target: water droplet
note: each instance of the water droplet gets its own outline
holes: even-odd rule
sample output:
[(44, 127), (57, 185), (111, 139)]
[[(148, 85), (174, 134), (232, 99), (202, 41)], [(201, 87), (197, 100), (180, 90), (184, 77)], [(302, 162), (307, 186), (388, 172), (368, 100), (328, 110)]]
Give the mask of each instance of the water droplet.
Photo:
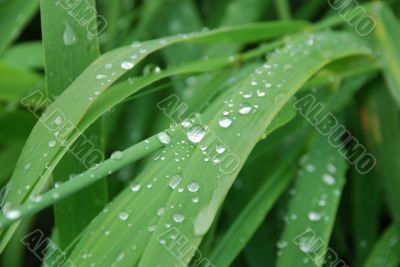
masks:
[(105, 74), (97, 74), (96, 77), (97, 80), (99, 80), (103, 79), (107, 77)]
[(252, 92), (245, 92), (244, 94), (243, 92), (243, 97), (247, 99), (251, 98), (253, 96)]
[(54, 123), (57, 125), (61, 125), (63, 121), (62, 117), (61, 116), (57, 116), (55, 119)]
[(172, 176), (170, 180), (169, 185), (172, 189), (174, 189), (179, 185), (182, 180), (182, 179), (180, 175), (176, 175)]
[(15, 209), (10, 209), (12, 210), (8, 210), (5, 214), (6, 218), (7, 218), (11, 220), (15, 220), (20, 218), (21, 214), (21, 212), (19, 210)]
[(157, 209), (157, 214), (158, 216), (162, 216), (164, 214), (165, 208), (163, 207), (161, 207)]
[(165, 132), (162, 132), (158, 134), (157, 137), (159, 141), (163, 144), (170, 144), (171, 140), (171, 138), (169, 134)]
[(76, 43), (76, 36), (74, 31), (72, 27), (69, 23), (66, 23), (63, 35), (64, 44), (67, 46), (70, 46)]
[(134, 192), (138, 192), (141, 188), (141, 185), (137, 183), (133, 183), (131, 186), (131, 190)]
[(112, 153), (110, 158), (116, 160), (121, 160), (123, 157), (123, 152), (119, 151), (116, 151)]
[(243, 115), (247, 115), (248, 114), (252, 111), (252, 106), (251, 108), (250, 104), (246, 103), (242, 104), (241, 104), (239, 108), (239, 113)]
[(220, 154), (221, 154), (225, 152), (226, 150), (226, 148), (222, 145), (218, 146), (217, 145), (216, 152)]
[(191, 182), (187, 187), (190, 192), (197, 192), (199, 188), (199, 184), (195, 182)]
[(328, 174), (324, 174), (322, 180), (323, 178), (323, 180), (327, 185), (331, 185), (335, 184), (335, 178), (332, 176)]
[(308, 213), (308, 217), (310, 221), (317, 221), (321, 220), (321, 216), (322, 217), (320, 213), (313, 211), (312, 211)]
[(227, 128), (231, 126), (232, 122), (232, 121), (229, 117), (225, 116), (226, 117), (222, 117), (219, 121), (219, 125), (223, 128)]
[(335, 174), (336, 172), (336, 167), (331, 163), (329, 163), (327, 167), (329, 173), (330, 172), (331, 174)]
[(131, 69), (134, 67), (134, 63), (133, 63), (129, 61), (124, 61), (121, 63), (121, 67), (126, 70), (130, 70)]
[(195, 197), (193, 198), (192, 199), (193, 204), (194, 203), (198, 203), (199, 201), (199, 197)]
[(26, 163), (24, 167), (24, 170), (29, 170), (31, 167), (31, 163)]
[(196, 126), (191, 128), (190, 128), (187, 133), (187, 138), (193, 143), (198, 143), (202, 141), (206, 134), (206, 131), (201, 127)]
[(127, 212), (123, 211), (124, 212), (120, 212), (118, 216), (120, 219), (124, 221), (128, 219), (129, 215)]
[(56, 141), (54, 140), (50, 141), (49, 140), (48, 146), (52, 148), (55, 147), (56, 143)]
[(278, 249), (282, 249), (286, 247), (288, 244), (286, 241), (282, 240), (280, 241), (278, 241), (276, 245)]
[(257, 89), (257, 96), (260, 97), (264, 97), (266, 95), (265, 91), (259, 89), (258, 91)]
[(179, 223), (183, 222), (185, 218), (184, 215), (177, 213), (179, 214), (174, 214), (173, 216), (173, 220), (178, 223)]

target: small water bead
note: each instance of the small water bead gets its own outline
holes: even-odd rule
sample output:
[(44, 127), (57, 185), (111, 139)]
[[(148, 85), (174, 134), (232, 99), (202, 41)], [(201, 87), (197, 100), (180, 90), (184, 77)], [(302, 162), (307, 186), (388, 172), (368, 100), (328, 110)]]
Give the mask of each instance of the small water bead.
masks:
[(158, 216), (162, 216), (164, 214), (165, 210), (165, 208), (163, 207), (161, 207), (157, 209), (157, 214)]
[(198, 203), (199, 201), (199, 197), (195, 197), (193, 198), (192, 199), (193, 204), (194, 203)]
[(163, 144), (170, 144), (171, 140), (171, 138), (169, 134), (165, 132), (162, 132), (158, 134), (157, 137), (159, 141)]
[(133, 63), (129, 61), (124, 61), (121, 63), (121, 67), (126, 70), (130, 70), (131, 69), (134, 67), (134, 63)]
[(197, 192), (199, 188), (199, 184), (195, 182), (191, 182), (187, 187), (190, 192)]
[(309, 172), (314, 172), (315, 170), (315, 166), (310, 164), (306, 165), (306, 170)]
[(111, 69), (113, 65), (112, 63), (108, 63), (105, 65), (105, 69)]
[(5, 214), (6, 218), (12, 220), (13, 220), (17, 219), (21, 217), (21, 212), (19, 210), (15, 209), (10, 209), (12, 210), (8, 210)]
[(265, 91), (261, 90), (262, 89), (258, 89), (257, 92), (256, 91), (258, 97), (264, 97), (266, 95)]
[(63, 122), (63, 120), (61, 116), (57, 116), (54, 121), (55, 125), (61, 125)]
[(322, 180), (323, 178), (323, 181), (328, 185), (332, 185), (336, 183), (334, 182), (336, 182), (334, 177), (328, 174), (324, 174)]
[(252, 81), (251, 82), (252, 87), (253, 86), (257, 86), (258, 84), (258, 82), (254, 80)]
[(280, 241), (278, 241), (276, 245), (278, 249), (282, 249), (286, 247), (288, 244), (286, 241), (282, 240)]
[(25, 169), (26, 171), (30, 169), (31, 167), (31, 163), (26, 163), (24, 167), (24, 171)]
[(180, 175), (173, 175), (175, 176), (171, 177), (169, 184), (169, 186), (173, 189), (177, 188), (178, 184), (179, 185), (182, 180), (182, 179)]
[(241, 104), (239, 108), (239, 113), (243, 115), (245, 115), (249, 114), (252, 110), (252, 108), (250, 104), (246, 103), (242, 104)]
[(65, 45), (67, 46), (71, 46), (76, 43), (77, 37), (76, 39), (76, 35), (72, 27), (69, 23), (66, 23), (66, 24), (63, 35), (63, 40)]
[(54, 140), (50, 141), (49, 141), (48, 145), (51, 149), (52, 148), (56, 146), (56, 141)]
[(311, 221), (317, 221), (321, 220), (322, 217), (320, 213), (313, 211), (312, 211), (308, 213), (308, 219)]
[(202, 141), (206, 134), (206, 132), (204, 128), (199, 126), (195, 126), (195, 127), (190, 128), (187, 133), (187, 138), (193, 143), (199, 143)]
[(130, 214), (124, 211), (122, 212), (120, 212), (118, 216), (119, 218), (120, 219), (124, 221), (128, 219), (129, 215)]
[(183, 214), (181, 214), (177, 213), (179, 214), (174, 214), (173, 216), (173, 220), (178, 223), (179, 223), (183, 222), (185, 218)]
[(226, 148), (222, 145), (218, 146), (217, 145), (216, 152), (220, 154), (221, 154), (225, 152), (226, 150)]
[(112, 153), (110, 158), (116, 160), (121, 160), (123, 157), (123, 152), (119, 151), (116, 151)]
[(245, 92), (244, 94), (243, 92), (243, 97), (247, 99), (251, 98), (253, 95), (253, 93), (251, 92)]
[(31, 197), (31, 201), (36, 202), (37, 203), (42, 201), (43, 199), (44, 198), (40, 195), (35, 195)]
[(133, 183), (131, 186), (131, 190), (134, 192), (138, 192), (141, 188), (141, 185), (137, 183)]
[(336, 172), (336, 167), (331, 163), (329, 163), (327, 167), (329, 173), (330, 172), (331, 174), (335, 174)]
[(231, 126), (232, 122), (231, 118), (230, 118), (226, 116), (222, 117), (219, 121), (219, 125), (223, 128), (227, 128)]
[(97, 80), (99, 80), (103, 79), (107, 77), (105, 74), (97, 74), (96, 77)]

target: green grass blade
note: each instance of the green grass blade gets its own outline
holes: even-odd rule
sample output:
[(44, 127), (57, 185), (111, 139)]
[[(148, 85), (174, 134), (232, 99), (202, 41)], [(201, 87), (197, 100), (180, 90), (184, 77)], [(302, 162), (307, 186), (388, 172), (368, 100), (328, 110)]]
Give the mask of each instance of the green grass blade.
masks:
[(400, 229), (400, 196), (398, 193), (400, 189), (400, 168), (398, 161), (400, 150), (400, 124), (398, 108), (395, 101), (391, 96), (383, 83), (379, 82), (375, 82), (370, 85), (363, 96), (362, 104), (360, 109), (362, 128), (370, 153), (372, 153), (376, 159), (377, 163), (375, 170), (383, 185), (385, 196), (396, 226)]
[(291, 15), (290, 7), (289, 2), (288, 0), (274, 0), (277, 12), (279, 18), (283, 20), (287, 20), (290, 19)]
[[(67, 181), (44, 193), (33, 197), (22, 205), (16, 209), (20, 211), (20, 215), (16, 218), (8, 218), (4, 215), (0, 215), (0, 224), (3, 228), (7, 227), (20, 220), (33, 215), (46, 208), (89, 186), (110, 174), (111, 174), (125, 166), (142, 158), (162, 148), (165, 145), (159, 140), (161, 135), (165, 136), (166, 133), (159, 133), (161, 134), (147, 139), (144, 141), (139, 143), (124, 151), (118, 151), (113, 154), (111, 158), (99, 164), (99, 165), (80, 174), (75, 175), (74, 179)], [(171, 138), (170, 133), (168, 133), (169, 138)]]
[[(112, 264), (118, 257), (121, 265), (127, 264), (143, 266), (154, 266), (161, 262), (169, 267), (182, 262), (187, 262), (194, 251), (188, 254), (184, 259), (175, 257), (168, 248), (171, 241), (167, 237), (165, 225), (171, 224), (172, 230), (177, 229), (175, 233), (188, 239), (195, 248), (211, 225), (220, 205), (236, 176), (238, 169), (228, 174), (221, 173), (218, 166), (204, 160), (204, 156), (200, 149), (187, 141), (186, 134), (182, 136), (161, 154), (166, 158), (175, 158), (174, 153), (189, 155), (181, 162), (156, 160), (152, 161), (136, 180), (143, 188), (138, 192), (134, 192), (129, 188), (122, 192), (92, 223), (88, 228), (69, 259), (76, 264), (100, 263), (107, 265)], [(233, 103), (242, 103), (243, 97), (238, 93), (242, 90), (254, 90), (264, 88), (262, 82), (270, 66), (277, 66), (271, 70), (275, 75), (268, 76), (272, 84), (284, 83), (270, 91), (267, 98), (254, 97), (248, 101), (260, 107), (256, 112), (234, 123), (228, 129), (218, 126), (224, 107), (223, 99), (217, 99), (204, 115), (210, 132), (223, 139), (222, 143), (241, 159), (245, 160), (271, 121), (296, 91), (321, 68), (334, 60), (354, 55), (372, 55), (366, 48), (349, 34), (328, 33), (314, 35), (314, 45), (307, 45), (310, 36), (304, 36), (292, 42), (291, 46), (272, 56), (262, 75), (258, 74), (251, 75), (242, 83), (233, 89), (227, 97), (232, 97)], [(183, 178), (179, 187), (186, 188), (193, 180), (201, 186), (197, 194), (184, 189), (183, 193), (170, 189), (168, 176), (173, 177), (177, 172)], [(292, 71), (284, 71), (283, 67), (289, 62), (295, 64)], [(349, 44), (345, 47), (336, 46), (332, 39)], [(93, 256), (87, 261), (80, 256), (85, 253), (89, 253)], [(157, 216), (157, 210), (161, 207), (166, 207), (161, 217)], [(258, 82), (258, 86), (249, 86), (253, 78)], [(194, 204), (191, 199), (196, 196), (201, 200)], [(274, 103), (279, 95), (282, 102)], [(147, 200), (150, 193), (154, 197), (151, 201)], [(184, 214), (184, 221), (179, 223), (182, 218), (179, 214)], [(166, 244), (160, 244), (165, 239)], [(327, 55), (324, 51), (331, 51)], [(110, 243), (114, 244), (110, 250)], [(173, 221), (173, 216), (178, 223)]]
[(304, 163), (303, 169), (299, 172), (295, 187), (295, 194), (292, 198), (288, 210), (288, 219), (283, 233), (281, 239), (277, 245), (279, 247), (277, 266), (296, 266), (300, 261), (306, 266), (322, 266), (324, 260), (324, 256), (327, 250), (336, 212), (339, 202), (341, 192), (345, 182), (346, 163), (339, 151), (328, 143), (327, 137), (322, 135), (318, 135), (310, 150)]
[(35, 13), (39, 5), (39, 0), (8, 0), (0, 2), (0, 54), (3, 52), (5, 48), (13, 42), (19, 35), (22, 31), (25, 25), (31, 18)]
[[(220, 242), (213, 251), (209, 260), (216, 266), (230, 266), (230, 265), (255, 232), (279, 197), (287, 187), (294, 173), (294, 169), (287, 166), (296, 158), (289, 154), (288, 159), (289, 162), (283, 162), (272, 176), (267, 178), (262, 186), (256, 192), (254, 196), (244, 208), (224, 235)], [(296, 155), (295, 150), (293, 154)]]
[(393, 97), (400, 108), (400, 38), (396, 37), (400, 35), (400, 23), (388, 6), (382, 2), (377, 2), (371, 5), (370, 11), (373, 15), (376, 21), (376, 27), (373, 32), (374, 39), (377, 45), (377, 50), (380, 56), (379, 58), (382, 65), (384, 76)]
[(372, 251), (368, 257), (364, 266), (365, 267), (379, 267), (383, 266), (388, 267), (394, 267), (399, 266), (400, 262), (400, 236), (395, 225), (391, 225), (393, 226), (388, 227), (383, 234), (380, 239), (376, 242), (374, 247)]
[(43, 54), (43, 48), (41, 42), (35, 41), (30, 42), (26, 42), (19, 44), (13, 46), (5, 51), (0, 61), (2, 61), (10, 66), (17, 68), (30, 69), (43, 69), (44, 65)]
[[(40, 7), (42, 24), (47, 88), (47, 95), (51, 99), (62, 94), (90, 63), (100, 55), (97, 34), (97, 30), (90, 29), (74, 16), (80, 10), (92, 10), (96, 12), (94, 0), (86, 1), (81, 5), (70, 11), (64, 8), (62, 4), (46, 0), (41, 0)], [(107, 188), (106, 181), (102, 180), (66, 200), (56, 204), (54, 208), (55, 224), (57, 231), (60, 249), (65, 249), (87, 225), (101, 210), (107, 202)], [(71, 174), (83, 172), (87, 167), (83, 161), (71, 153), (67, 153), (54, 171), (53, 183), (61, 183), (69, 180)], [(102, 152), (102, 134), (101, 121), (96, 123), (84, 132), (86, 139), (77, 142), (90, 142), (94, 149)]]
[[(33, 130), (21, 154), (11, 179), (13, 184), (7, 199), (15, 207), (25, 201), (31, 195), (40, 193), (43, 189), (55, 167), (74, 142), (90, 124), (82, 128), (77, 128), (85, 114), (93, 105), (97, 98), (116, 81), (151, 53), (176, 43), (194, 41), (214, 42), (229, 39), (240, 42), (253, 41), (268, 38), (303, 28), (305, 23), (292, 22), (277, 23), (268, 23), (227, 28), (196, 34), (170, 37), (159, 40), (154, 40), (119, 48), (103, 55), (90, 65), (68, 88), (55, 102), (48, 107), (38, 123)], [(36, 92), (23, 99), (23, 104), (32, 105), (30, 99), (34, 98), (36, 104), (34, 109), (39, 109), (44, 103), (49, 102), (40, 92)], [(10, 228), (0, 247), (4, 247), (16, 226)], [(55, 118), (61, 114), (64, 118), (64, 125), (56, 125)], [(80, 156), (89, 165), (94, 164), (86, 156), (87, 152)], [(64, 131), (55, 138), (54, 132), (64, 127)], [(98, 78), (106, 76), (107, 80)], [(107, 111), (105, 108), (99, 115)], [(29, 172), (25, 169), (29, 165)], [(71, 99), (77, 100), (71, 103)], [(39, 97), (40, 103), (36, 102)], [(245, 32), (251, 34), (241, 34)]]

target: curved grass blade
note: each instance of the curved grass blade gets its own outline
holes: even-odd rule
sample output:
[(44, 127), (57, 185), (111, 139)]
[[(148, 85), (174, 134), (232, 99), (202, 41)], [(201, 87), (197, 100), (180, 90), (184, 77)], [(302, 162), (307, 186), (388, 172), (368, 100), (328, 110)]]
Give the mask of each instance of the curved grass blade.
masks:
[[(303, 169), (299, 172), (295, 187), (295, 194), (292, 198), (288, 210), (288, 220), (281, 238), (277, 245), (279, 250), (278, 255), (277, 266), (296, 266), (300, 261), (305, 266), (321, 266), (324, 262), (327, 250), (336, 212), (339, 202), (341, 192), (345, 182), (345, 178), (346, 164), (345, 160), (336, 148), (332, 147), (325, 136), (319, 135), (316, 139), (307, 155)], [(332, 259), (327, 258), (328, 261)]]
[[(288, 166), (296, 158), (290, 155), (287, 162), (282, 163), (277, 169), (262, 185), (256, 192), (249, 202), (241, 212), (227, 231), (220, 242), (213, 250), (209, 260), (216, 266), (229, 266), (248, 242), (264, 219), (278, 198), (288, 186), (294, 173), (294, 168)], [(296, 155), (296, 151), (294, 150), (293, 154)]]
[(384, 84), (380, 82), (375, 82), (369, 86), (363, 97), (360, 108), (360, 114), (362, 126), (362, 130), (368, 146), (369, 151), (373, 154), (376, 159), (377, 164), (375, 170), (382, 181), (385, 197), (388, 203), (389, 209), (393, 217), (395, 226), (396, 225), (400, 231), (400, 197), (399, 193), (400, 187), (400, 168), (398, 161), (400, 150), (400, 123), (398, 109), (395, 100), (386, 89)]
[[(87, 1), (70, 11), (65, 8), (58, 2), (42, 0), (40, 5), (45, 63), (47, 96), (51, 99), (59, 96), (80, 74), (84, 69), (100, 55), (97, 31), (84, 25), (82, 20), (78, 21), (75, 14), (80, 10), (90, 10), (97, 14), (94, 0)], [(55, 224), (58, 244), (61, 249), (65, 249), (96, 215), (100, 212), (107, 202), (107, 184), (105, 180), (101, 180), (75, 195), (55, 205), (54, 210)], [(70, 175), (80, 173), (89, 168), (82, 160), (73, 153), (67, 153), (54, 171), (53, 180), (54, 185), (70, 180)], [(102, 125), (100, 120), (84, 132), (82, 137), (77, 141), (78, 145), (89, 143), (91, 151), (96, 151), (99, 157), (103, 157), (103, 148)], [(63, 120), (62, 113), (59, 118)]]
[[(151, 53), (173, 44), (181, 42), (198, 41), (219, 41), (225, 38), (241, 41), (254, 41), (275, 36), (279, 36), (287, 31), (295, 31), (304, 27), (304, 23), (294, 22), (268, 23), (227, 28), (203, 33), (184, 35), (149, 41), (142, 43), (135, 43), (130, 46), (117, 49), (103, 55), (90, 65), (68, 88), (55, 102), (48, 107), (33, 130), (23, 150), (11, 179), (12, 185), (7, 201), (15, 207), (26, 200), (29, 195), (38, 194), (43, 189), (56, 165), (85, 128), (77, 128), (84, 115), (103, 92), (138, 63)], [(28, 105), (31, 97), (41, 98), (41, 103), (50, 101), (38, 91), (25, 98), (23, 103)], [(81, 156), (86, 165), (90, 166), (95, 163), (88, 152)], [(0, 248), (6, 244), (11, 233), (16, 226), (10, 228), (2, 242)], [(61, 113), (63, 117), (61, 125), (54, 120)], [(53, 133), (63, 130), (56, 137)], [(243, 35), (244, 30), (247, 34)]]
[(399, 266), (400, 262), (400, 236), (395, 225), (391, 225), (393, 226), (388, 227), (383, 234), (380, 239), (376, 242), (374, 247), (372, 251), (368, 257), (364, 266), (365, 267), (378, 267), (382, 266), (389, 267), (394, 267)]
[[(199, 147), (187, 140), (186, 134), (182, 133), (175, 142), (152, 161), (135, 182), (140, 184), (142, 189), (133, 193), (130, 187), (123, 192), (91, 223), (69, 259), (76, 264), (85, 266), (93, 263), (112, 264), (117, 260), (122, 265), (154, 266), (161, 262), (168, 266), (188, 262), (195, 251), (193, 250), (178, 258), (168, 249), (171, 244), (170, 234), (188, 239), (191, 248), (196, 248), (204, 235), (208, 230), (220, 206), (240, 168), (235, 168), (228, 173), (222, 173), (218, 166), (209, 161), (205, 161), (205, 156)], [(292, 42), (279, 53), (272, 56), (268, 64), (258, 70), (237, 87), (235, 87), (221, 99), (217, 99), (204, 115), (208, 128), (206, 132), (221, 138), (222, 144), (227, 148), (226, 155), (239, 155), (240, 163), (245, 160), (272, 120), (294, 93), (321, 68), (334, 60), (355, 55), (371, 55), (370, 51), (350, 35), (326, 32), (312, 36), (303, 36)], [(226, 108), (223, 100), (231, 99), (236, 110), (243, 101), (242, 91), (250, 91), (256, 96), (256, 89), (265, 90), (265, 86), (261, 81), (266, 78), (274, 85), (268, 92), (267, 97), (256, 97), (246, 100), (259, 107), (257, 111), (246, 116), (238, 115), (238, 119), (228, 128), (219, 126), (221, 115)], [(175, 159), (175, 152), (184, 157), (178, 161), (172, 160), (165, 163), (162, 158)], [(290, 71), (284, 71), (284, 67), (288, 62), (294, 64)], [(333, 41), (348, 43), (347, 47), (338, 47)], [(81, 259), (84, 253), (90, 253), (90, 259)], [(308, 45), (310, 37), (314, 41), (313, 45)], [(210, 154), (215, 146), (210, 146)], [(116, 244), (110, 249), (110, 243)], [(149, 201), (149, 193), (153, 198)], [(205, 137), (203, 141), (210, 140)]]
[(376, 20), (376, 27), (373, 33), (375, 43), (377, 44), (377, 48), (386, 81), (394, 99), (400, 108), (400, 39), (396, 37), (400, 35), (400, 24), (390, 8), (384, 2), (375, 2), (370, 6), (369, 10)]
[(31, 18), (35, 13), (39, 5), (39, 0), (8, 0), (0, 2), (0, 55), (4, 49), (14, 41), (22, 30), (25, 25)]
[(15, 45), (5, 51), (1, 59), (5, 63), (6, 63), (10, 66), (17, 68), (30, 69), (43, 69), (44, 64), (43, 55), (43, 48), (41, 42), (35, 41), (26, 42)]
[(125, 166), (142, 158), (162, 148), (165, 144), (160, 139), (165, 136), (171, 137), (169, 133), (162, 132), (156, 136), (147, 139), (123, 151), (119, 151), (114, 153), (111, 158), (101, 163), (95, 167), (80, 174), (76, 174), (73, 179), (57, 185), (58, 186), (42, 194), (34, 196), (16, 209), (8, 211), (11, 212), (17, 211), (19, 216), (11, 218), (4, 215), (0, 215), (0, 226), (5, 228), (22, 219), (33, 215), (44, 209), (89, 186), (110, 174), (111, 174)]

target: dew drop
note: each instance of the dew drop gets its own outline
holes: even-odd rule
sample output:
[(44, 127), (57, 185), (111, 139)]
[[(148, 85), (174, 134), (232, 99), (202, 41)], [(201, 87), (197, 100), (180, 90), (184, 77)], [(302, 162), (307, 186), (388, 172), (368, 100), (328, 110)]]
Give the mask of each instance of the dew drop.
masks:
[(172, 176), (170, 180), (169, 185), (172, 189), (174, 189), (179, 185), (182, 180), (182, 179), (180, 175), (176, 175)]
[(110, 158), (116, 160), (121, 160), (123, 157), (123, 152), (119, 151), (116, 151), (112, 153)]
[(179, 214), (174, 214), (173, 216), (173, 220), (178, 223), (179, 223), (183, 222), (185, 218), (184, 215), (177, 213)]
[(332, 176), (328, 174), (324, 174), (322, 180), (323, 178), (323, 180), (327, 185), (331, 185), (335, 184), (335, 178)]
[(134, 63), (133, 63), (129, 61), (124, 61), (121, 63), (121, 67), (126, 70), (130, 70), (131, 69), (134, 67)]
[(54, 140), (50, 141), (49, 140), (48, 146), (51, 148), (55, 147), (56, 143), (56, 141)]
[(312, 211), (308, 213), (308, 219), (311, 221), (317, 221), (321, 220), (321, 216), (322, 217), (320, 213), (313, 211)]
[(231, 126), (232, 122), (232, 121), (229, 117), (225, 116), (226, 117), (222, 117), (219, 121), (219, 125), (223, 128), (227, 128)]
[(12, 210), (8, 210), (5, 214), (6, 218), (10, 219), (11, 220), (15, 220), (19, 218), (20, 218), (21, 214), (22, 213), (18, 210), (16, 209), (10, 209)]
[(118, 216), (120, 219), (124, 221), (128, 219), (129, 215), (127, 212), (123, 211), (124, 212), (120, 212)]
[(225, 152), (226, 150), (226, 148), (222, 145), (218, 146), (217, 145), (216, 152), (220, 154), (221, 154)]
[(69, 23), (66, 23), (63, 35), (64, 44), (67, 46), (70, 46), (76, 43), (76, 37), (75, 33), (73, 29)]
[(197, 192), (199, 188), (199, 184), (195, 182), (191, 182), (187, 187), (190, 192)]
[(134, 192), (138, 192), (141, 188), (141, 185), (137, 183), (133, 183), (131, 186), (131, 190)]
[(202, 141), (206, 134), (206, 131), (201, 127), (197, 127), (197, 126), (189, 129), (187, 133), (187, 138), (193, 143), (198, 143)]
[(252, 106), (251, 108), (250, 104), (246, 103), (242, 104), (241, 104), (239, 108), (239, 113), (243, 115), (247, 115), (248, 114), (252, 111)]
[(170, 144), (171, 140), (171, 138), (169, 134), (165, 132), (162, 132), (158, 134), (157, 137), (159, 141), (163, 144)]

